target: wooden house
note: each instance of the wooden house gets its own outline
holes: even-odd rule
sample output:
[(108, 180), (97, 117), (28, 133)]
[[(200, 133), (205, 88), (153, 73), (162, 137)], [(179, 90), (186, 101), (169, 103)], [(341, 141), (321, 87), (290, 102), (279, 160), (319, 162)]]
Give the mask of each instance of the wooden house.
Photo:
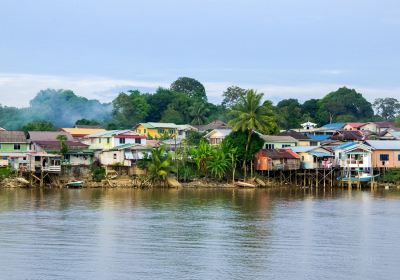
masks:
[(334, 161), (334, 154), (329, 150), (319, 146), (315, 147), (316, 146), (298, 146), (296, 147), (285, 148), (291, 150), (300, 156), (301, 169), (328, 169), (333, 167)]
[(203, 132), (207, 132), (211, 131), (215, 129), (226, 129), (230, 128), (227, 123), (224, 122), (220, 120), (215, 120), (205, 125), (193, 125), (198, 131)]
[(341, 130), (336, 132), (330, 137), (332, 140), (343, 141), (363, 141), (367, 139), (366, 135), (362, 132), (358, 130)]
[(311, 138), (304, 133), (299, 132), (292, 130), (289, 130), (282, 132), (278, 135), (281, 136), (288, 136), (292, 137), (298, 141), (297, 144), (297, 146), (318, 146), (320, 143), (320, 141)]
[(223, 129), (215, 129), (210, 132), (203, 137), (206, 138), (211, 145), (219, 145), (232, 131), (231, 129), (227, 128)]
[(333, 149), (335, 157), (335, 165), (341, 168), (345, 168), (366, 170), (370, 170), (372, 167), (372, 152), (373, 148), (365, 144), (358, 142), (348, 142), (337, 146)]
[(61, 168), (62, 156), (60, 155), (55, 154), (51, 154), (44, 152), (32, 152), (34, 153), (29, 153), (28, 158), (28, 162), (26, 170), (35, 173), (44, 173), (42, 172), (51, 173), (59, 173), (61, 172)]
[(146, 145), (146, 136), (142, 134), (139, 134), (131, 130), (111, 130), (109, 131), (101, 132), (85, 136), (82, 140), (82, 142), (89, 146), (89, 149), (94, 150), (109, 150), (121, 145), (128, 144), (137, 144)]
[(10, 131), (0, 130), (0, 166), (5, 166), (9, 165), (17, 169), (18, 169), (20, 165), (22, 166), (27, 164), (27, 154), (29, 150), (29, 145), (24, 132), (20, 131)]
[(66, 165), (77, 166), (83, 165), (87, 166), (93, 163), (93, 152), (89, 150), (89, 146), (74, 139), (70, 133), (65, 132), (61, 131), (57, 132), (41, 131), (29, 131), (27, 137), (29, 144), (30, 148), (29, 149), (31, 153), (37, 153), (60, 154), (62, 145), (60, 140), (58, 139), (60, 135), (65, 137), (64, 143), (68, 149), (64, 155), (62, 159), (62, 163)]
[(62, 128), (58, 130), (61, 131), (69, 133), (74, 139), (79, 140), (80, 140), (86, 136), (92, 134), (97, 133), (104, 132), (107, 130), (100, 128), (79, 128), (76, 127), (72, 128)]
[(380, 134), (387, 130), (396, 126), (394, 122), (384, 121), (382, 122), (369, 122), (360, 127), (360, 130), (368, 130), (373, 132), (377, 134)]
[(400, 140), (400, 128), (390, 128), (382, 132), (381, 133), (379, 136), (379, 139), (384, 140)]
[(373, 148), (372, 153), (372, 166), (375, 168), (400, 168), (400, 141), (396, 140), (391, 141), (379, 140), (368, 140), (364, 143)]
[(121, 166), (130, 167), (134, 165), (138, 160), (143, 159), (145, 154), (151, 152), (152, 147), (139, 144), (125, 144), (113, 148), (108, 150), (101, 151), (99, 154), (99, 159), (101, 164), (105, 166)]
[(272, 150), (262, 149), (255, 154), (255, 170), (262, 171), (286, 170), (296, 170), (300, 168), (300, 156), (295, 153), (289, 149), (276, 149)]
[(261, 138), (264, 142), (263, 149), (271, 150), (274, 149), (280, 149), (288, 147), (292, 147), (297, 146), (297, 145), (299, 141), (296, 139), (290, 136), (285, 136), (269, 135), (265, 135), (259, 134)]
[(350, 123), (346, 123), (342, 130), (351, 131), (361, 130), (361, 126), (362, 127), (367, 123), (357, 122), (348, 122)]

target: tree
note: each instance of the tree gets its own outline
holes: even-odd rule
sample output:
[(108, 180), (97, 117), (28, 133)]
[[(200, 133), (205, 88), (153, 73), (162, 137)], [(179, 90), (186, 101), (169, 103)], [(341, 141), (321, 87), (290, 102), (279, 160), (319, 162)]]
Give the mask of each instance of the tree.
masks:
[(156, 183), (160, 183), (165, 184), (167, 177), (171, 172), (175, 172), (175, 168), (172, 161), (172, 152), (166, 152), (166, 147), (167, 146), (163, 145), (158, 148), (154, 148), (151, 153), (150, 158), (148, 165), (148, 170), (151, 180)]
[(207, 168), (213, 176), (217, 177), (218, 179), (222, 179), (226, 173), (230, 165), (230, 159), (223, 149), (219, 147), (217, 147), (211, 150), (211, 156), (207, 164)]
[(273, 112), (270, 111), (268, 107), (261, 104), (261, 100), (263, 96), (262, 92), (259, 95), (256, 91), (252, 90), (248, 90), (243, 98), (233, 107), (232, 112), (232, 118), (229, 123), (233, 130), (234, 131), (241, 131), (247, 133), (247, 139), (245, 147), (246, 155), (246, 159), (243, 165), (246, 179), (247, 173), (247, 164), (246, 164), (248, 152), (251, 142), (251, 138), (254, 132), (257, 131), (268, 134), (277, 132), (277, 126), (274, 116)]
[(55, 131), (55, 129), (54, 125), (50, 122), (42, 120), (37, 120), (30, 122), (23, 126), (21, 130), (23, 130), (25, 133), (29, 131)]
[(372, 118), (374, 114), (371, 103), (368, 102), (361, 94), (357, 92), (353, 89), (349, 89), (345, 87), (341, 87), (336, 91), (330, 93), (323, 98), (319, 102), (319, 108), (317, 113), (319, 120), (323, 123), (337, 121), (357, 121), (368, 120)]
[(300, 125), (303, 116), (302, 107), (297, 99), (284, 99), (277, 104), (277, 108), (276, 109), (279, 117), (278, 118), (278, 124), (281, 128), (285, 129), (298, 128)]
[(67, 137), (65, 135), (61, 134), (59, 135), (58, 135), (56, 139), (60, 142), (60, 152), (64, 157), (67, 152), (68, 152), (69, 148), (67, 144), (65, 142), (67, 141)]
[(208, 159), (209, 161), (212, 156), (212, 149), (210, 144), (208, 143), (203, 139), (201, 139), (199, 144), (197, 148), (192, 148), (190, 152), (192, 158), (196, 164), (198, 171), (200, 175), (206, 175)]
[(128, 91), (129, 94), (123, 92), (119, 94), (117, 98), (113, 102), (113, 112), (112, 110), (113, 118), (113, 122), (120, 128), (131, 128), (136, 124), (144, 120), (147, 115), (149, 111), (150, 107), (147, 102), (145, 96), (141, 95), (140, 92), (135, 90), (136, 91)]
[(91, 120), (83, 118), (84, 119), (80, 119), (75, 122), (75, 125), (84, 125), (95, 126), (99, 126), (100, 124), (101, 123), (96, 120)]
[(241, 98), (245, 96), (246, 92), (246, 90), (242, 88), (235, 86), (229, 86), (223, 93), (223, 100), (221, 104), (222, 105), (225, 107), (230, 108), (236, 104)]
[(160, 121), (163, 122), (171, 123), (180, 124), (184, 123), (184, 117), (183, 117), (181, 112), (177, 110), (172, 106), (168, 106), (166, 110), (163, 112), (162, 117)]
[(196, 102), (190, 108), (190, 115), (192, 118), (192, 119), (191, 123), (197, 125), (201, 125), (205, 123), (207, 119), (207, 116), (209, 112), (209, 110), (206, 104), (202, 102)]
[(186, 77), (180, 77), (175, 81), (171, 84), (170, 88), (172, 91), (186, 93), (189, 97), (200, 100), (206, 101), (207, 99), (205, 88), (200, 82), (192, 78)]
[(373, 106), (376, 110), (378, 115), (380, 116), (385, 120), (394, 120), (396, 117), (400, 112), (400, 102), (395, 98), (379, 98), (374, 101)]

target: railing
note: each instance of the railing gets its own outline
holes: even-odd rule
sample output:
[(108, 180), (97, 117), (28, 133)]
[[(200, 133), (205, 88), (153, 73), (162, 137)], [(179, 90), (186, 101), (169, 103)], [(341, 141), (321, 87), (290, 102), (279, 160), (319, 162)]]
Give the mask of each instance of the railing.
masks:
[(56, 173), (61, 172), (61, 166), (46, 166), (41, 169), (44, 171)]
[(274, 164), (270, 165), (269, 171), (270, 170), (295, 170), (300, 169), (300, 163), (285, 163), (281, 164)]

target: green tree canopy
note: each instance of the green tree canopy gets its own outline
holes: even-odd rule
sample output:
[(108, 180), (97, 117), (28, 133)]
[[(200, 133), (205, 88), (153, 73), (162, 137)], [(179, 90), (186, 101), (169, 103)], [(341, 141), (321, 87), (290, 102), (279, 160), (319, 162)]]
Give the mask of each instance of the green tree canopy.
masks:
[(373, 105), (375, 109), (377, 112), (377, 114), (385, 120), (394, 120), (396, 117), (400, 112), (400, 102), (395, 98), (379, 98), (374, 101)]
[(319, 102), (319, 108), (317, 113), (319, 120), (323, 123), (330, 123), (336, 121), (356, 121), (368, 120), (372, 118), (374, 114), (371, 103), (368, 102), (361, 94), (357, 92), (353, 89), (343, 87), (335, 91), (330, 93), (323, 98)]
[(200, 82), (195, 79), (187, 77), (180, 77), (175, 81), (171, 84), (170, 88), (172, 91), (185, 93), (191, 97), (192, 98), (201, 100), (206, 101), (207, 99), (205, 88)]
[(82, 125), (99, 126), (100, 124), (100, 122), (96, 120), (94, 120), (84, 119), (86, 118), (78, 120), (75, 123), (75, 125)]
[(245, 96), (246, 92), (246, 90), (237, 86), (229, 86), (223, 93), (223, 100), (221, 104), (221, 105), (225, 107), (230, 108), (236, 104), (239, 100)]
[(113, 110), (112, 112), (113, 116), (113, 122), (117, 127), (122, 128), (132, 128), (136, 124), (144, 120), (148, 113), (150, 108), (145, 96), (140, 94), (140, 92), (136, 90), (134, 91), (128, 91), (128, 93), (120, 93), (117, 98), (113, 102)]
[(37, 120), (30, 122), (23, 126), (21, 129), (22, 130), (26, 133), (29, 131), (55, 131), (55, 129), (54, 125), (50, 122), (42, 120)]
[(302, 107), (298, 100), (296, 99), (284, 99), (277, 104), (277, 111), (279, 116), (278, 120), (278, 124), (280, 128), (286, 129), (297, 128), (299, 127), (303, 119), (303, 114)]

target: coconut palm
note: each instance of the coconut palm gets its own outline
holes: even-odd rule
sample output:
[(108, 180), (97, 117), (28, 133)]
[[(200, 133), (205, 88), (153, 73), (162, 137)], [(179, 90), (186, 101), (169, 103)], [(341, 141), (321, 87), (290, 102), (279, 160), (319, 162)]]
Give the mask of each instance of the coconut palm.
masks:
[[(263, 93), (258, 93), (253, 90), (248, 90), (246, 93), (233, 108), (231, 114), (232, 118), (229, 124), (235, 132), (236, 131), (240, 130), (248, 133), (246, 145), (246, 159), (249, 157), (247, 155), (252, 135), (254, 131), (258, 131), (262, 133), (272, 133), (277, 131), (277, 127), (276, 122), (273, 116), (273, 113), (269, 107), (261, 103), (263, 95)], [(247, 169), (246, 160), (244, 162), (244, 168), (245, 178), (247, 175)]]
[(149, 175), (153, 182), (164, 183), (166, 182), (168, 174), (175, 171), (173, 164), (173, 158), (171, 152), (166, 153), (166, 147), (167, 146), (163, 145), (158, 148), (153, 149), (150, 156), (150, 161), (148, 165), (148, 169)]
[(203, 124), (206, 122), (207, 116), (209, 112), (209, 109), (208, 109), (206, 104), (197, 102), (197, 103), (190, 107), (190, 115), (193, 119), (192, 120), (192, 124), (199, 125)]
[(62, 134), (58, 135), (56, 139), (60, 142), (60, 152), (64, 157), (65, 155), (68, 151), (69, 150), (68, 146), (65, 142), (68, 140), (66, 136)]

